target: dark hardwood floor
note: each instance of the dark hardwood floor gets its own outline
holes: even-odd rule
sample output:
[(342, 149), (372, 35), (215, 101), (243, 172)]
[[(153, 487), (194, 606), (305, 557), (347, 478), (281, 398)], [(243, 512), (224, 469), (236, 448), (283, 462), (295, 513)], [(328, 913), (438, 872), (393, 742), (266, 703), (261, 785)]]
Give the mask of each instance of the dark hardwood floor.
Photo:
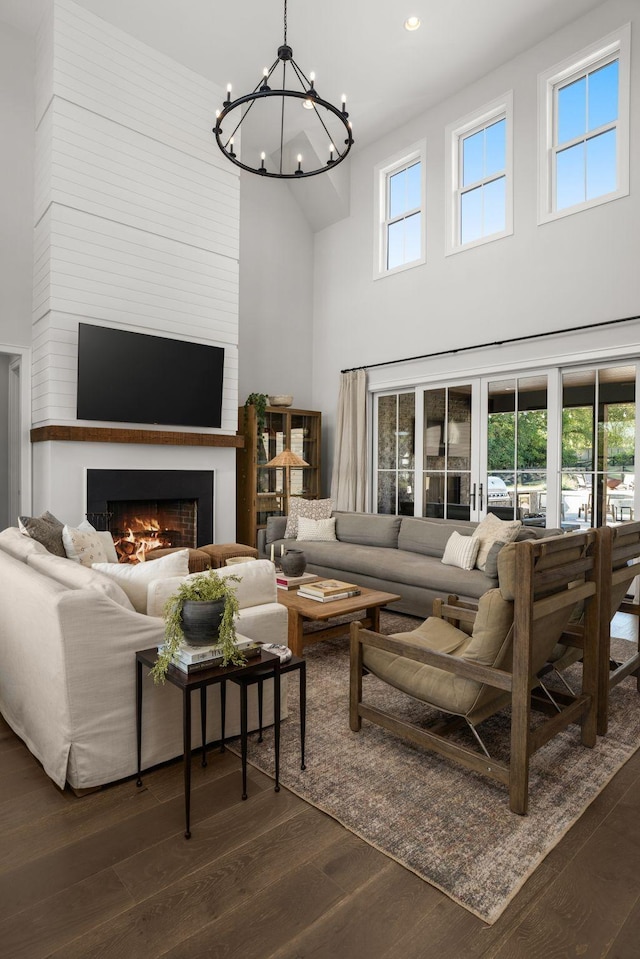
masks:
[(272, 781), (250, 766), (249, 801), (241, 802), (240, 762), (233, 754), (212, 753), (206, 770), (193, 758), (192, 840), (183, 839), (183, 781), (180, 761), (146, 774), (142, 790), (131, 779), (82, 798), (57, 790), (22, 743), (0, 719), (0, 956), (4, 959), (93, 959), (97, 957), (193, 959), (366, 959), (597, 959), (638, 959), (640, 955), (640, 752), (633, 756), (535, 872), (497, 923), (489, 926), (286, 790), (275, 795)]

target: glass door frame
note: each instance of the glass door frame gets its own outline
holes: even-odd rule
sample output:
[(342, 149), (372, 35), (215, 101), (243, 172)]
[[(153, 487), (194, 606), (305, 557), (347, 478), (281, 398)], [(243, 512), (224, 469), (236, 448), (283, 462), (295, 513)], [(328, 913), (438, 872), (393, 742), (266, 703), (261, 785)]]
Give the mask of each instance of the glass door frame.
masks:
[[(471, 376), (422, 384), (416, 390), (416, 417), (415, 462), (416, 481), (415, 488), (415, 516), (424, 517), (425, 499), (425, 474), (429, 472), (425, 462), (425, 437), (424, 422), (425, 394), (437, 390), (454, 390), (458, 387), (471, 387), (471, 417), (470, 490), (469, 521), (476, 521), (480, 520), (478, 477), (480, 473), (480, 434), (481, 428), (479, 407), (480, 389), (480, 378)], [(448, 418), (444, 425), (449, 426)], [(450, 471), (445, 467), (445, 474)], [(447, 428), (445, 435), (449, 437)], [(446, 441), (448, 447), (448, 437)]]

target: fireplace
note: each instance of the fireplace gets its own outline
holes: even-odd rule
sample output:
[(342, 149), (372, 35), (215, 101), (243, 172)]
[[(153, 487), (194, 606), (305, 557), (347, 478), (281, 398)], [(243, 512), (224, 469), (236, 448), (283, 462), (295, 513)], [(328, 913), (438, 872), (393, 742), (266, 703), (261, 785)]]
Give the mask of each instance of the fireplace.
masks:
[(87, 519), (98, 529), (108, 529), (112, 534), (120, 562), (135, 563), (145, 558), (144, 554), (152, 549), (170, 547), (193, 547), (213, 542), (213, 471), (181, 470), (89, 470), (87, 472)]

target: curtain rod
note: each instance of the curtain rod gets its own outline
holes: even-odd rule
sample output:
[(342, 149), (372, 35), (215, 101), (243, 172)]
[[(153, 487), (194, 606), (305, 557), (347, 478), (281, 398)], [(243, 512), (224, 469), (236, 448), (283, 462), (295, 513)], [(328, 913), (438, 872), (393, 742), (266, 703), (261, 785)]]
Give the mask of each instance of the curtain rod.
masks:
[(640, 320), (640, 315), (628, 317), (575, 327), (561, 329), (550, 332), (532, 334), (479, 344), (429, 353), (401, 359), (380, 362), (341, 370), (342, 374), (362, 369), (367, 370), (385, 366), (448, 355), (519, 342), (569, 333), (580, 332), (593, 328), (611, 326), (636, 320)]

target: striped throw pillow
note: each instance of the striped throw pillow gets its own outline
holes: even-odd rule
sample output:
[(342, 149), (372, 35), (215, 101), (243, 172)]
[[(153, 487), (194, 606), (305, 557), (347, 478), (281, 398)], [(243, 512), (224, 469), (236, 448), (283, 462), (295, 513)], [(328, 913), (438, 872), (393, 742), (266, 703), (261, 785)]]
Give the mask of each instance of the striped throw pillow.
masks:
[(447, 542), (441, 562), (445, 565), (449, 565), (469, 570), (474, 568), (480, 543), (475, 537), (462, 535), (454, 530)]

